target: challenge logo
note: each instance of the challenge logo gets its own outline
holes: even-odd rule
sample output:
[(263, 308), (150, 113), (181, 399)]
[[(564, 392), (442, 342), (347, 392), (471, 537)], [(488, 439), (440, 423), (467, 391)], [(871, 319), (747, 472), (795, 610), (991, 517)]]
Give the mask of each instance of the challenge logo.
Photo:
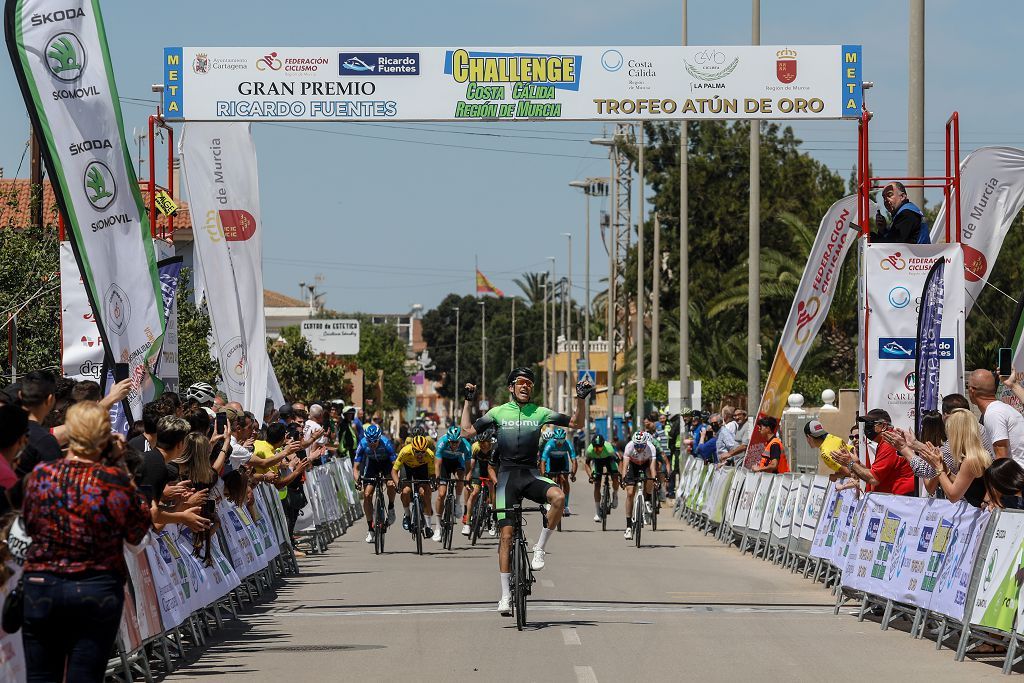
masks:
[(127, 328), (131, 313), (130, 299), (124, 290), (114, 282), (107, 290), (104, 301), (106, 314), (105, 319), (109, 329), (118, 335), (123, 335)]
[(277, 71), (282, 68), (282, 63), (278, 56), (278, 52), (272, 52), (256, 60), (256, 69), (261, 72), (268, 70)]
[(210, 59), (208, 53), (197, 53), (193, 61), (192, 67), (194, 72), (197, 74), (204, 74), (208, 73), (211, 67)]
[(415, 76), (420, 74), (420, 53), (339, 53), (339, 75), (344, 76)]
[(900, 309), (904, 308), (909, 305), (912, 300), (909, 290), (906, 287), (898, 286), (891, 289), (888, 295), (888, 301), (893, 308)]
[(797, 74), (797, 52), (789, 48), (786, 48), (777, 52), (776, 74), (779, 81), (784, 84), (789, 84), (796, 80)]
[(693, 64), (684, 59), (685, 70), (693, 77), (701, 81), (711, 82), (720, 80), (728, 76), (737, 68), (739, 61), (738, 57), (727, 63), (727, 57), (725, 53), (711, 48), (697, 53), (693, 57)]
[(579, 68), (583, 58), (579, 55), (473, 52), (462, 49), (446, 52), (444, 73), (452, 75), (456, 83), (522, 83), (534, 86), (544, 86), (577, 91), (579, 87)]
[(902, 270), (906, 268), (906, 260), (902, 258), (901, 252), (896, 252), (882, 259), (880, 266), (882, 270)]
[(47, 66), (53, 76), (63, 81), (69, 82), (78, 80), (81, 76), (86, 64), (86, 52), (79, 38), (72, 32), (61, 32), (51, 38), (46, 47)]
[(96, 211), (102, 211), (109, 207), (116, 197), (116, 185), (111, 171), (105, 164), (99, 161), (92, 161), (86, 167), (83, 179), (86, 197)]

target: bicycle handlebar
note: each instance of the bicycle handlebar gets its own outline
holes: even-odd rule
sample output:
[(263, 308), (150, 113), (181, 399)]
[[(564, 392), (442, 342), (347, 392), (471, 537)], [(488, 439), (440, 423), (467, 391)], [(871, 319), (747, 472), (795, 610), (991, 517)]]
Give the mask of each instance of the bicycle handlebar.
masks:
[(493, 513), (514, 513), (512, 514), (527, 512), (539, 512), (543, 513), (547, 511), (543, 506), (529, 507), (523, 507), (519, 505), (505, 508), (497, 508), (492, 510)]

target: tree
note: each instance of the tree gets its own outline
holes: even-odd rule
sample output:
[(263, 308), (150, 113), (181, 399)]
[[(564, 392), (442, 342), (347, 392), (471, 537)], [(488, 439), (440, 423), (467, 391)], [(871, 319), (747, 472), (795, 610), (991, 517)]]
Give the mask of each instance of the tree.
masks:
[(354, 360), (356, 365), (364, 372), (364, 397), (377, 399), (378, 393), (378, 377), (382, 380), (383, 389), (378, 408), (384, 410), (405, 408), (412, 388), (407, 367), (407, 344), (398, 337), (395, 327), (390, 325), (368, 323), (365, 319), (360, 326), (360, 349)]
[(515, 278), (513, 281), (523, 292), (530, 305), (543, 305), (545, 294), (545, 285), (548, 279), (548, 273), (527, 272), (523, 274), (521, 278)]
[(52, 225), (44, 228), (0, 229), (0, 323), (0, 367), (4, 376), (10, 377), (9, 346), (7, 323), (13, 313), (17, 312), (17, 345), (19, 374), (38, 369), (48, 369), (60, 373), (62, 344), (60, 336), (59, 245), (56, 229)]
[(345, 398), (351, 395), (351, 383), (345, 380), (345, 368), (340, 364), (333, 365), (325, 358), (315, 353), (306, 339), (302, 337), (298, 325), (282, 328), (281, 341), (268, 343), (268, 351), (283, 393), (287, 399), (294, 401), (314, 402), (338, 397)]
[(212, 334), (210, 319), (205, 310), (199, 310), (193, 301), (190, 283), (191, 279), (191, 268), (183, 268), (179, 279), (176, 305), (177, 309), (179, 377), (179, 385), (183, 390), (197, 382), (203, 382), (216, 386), (220, 376), (218, 364), (211, 356), (209, 349), (209, 340)]

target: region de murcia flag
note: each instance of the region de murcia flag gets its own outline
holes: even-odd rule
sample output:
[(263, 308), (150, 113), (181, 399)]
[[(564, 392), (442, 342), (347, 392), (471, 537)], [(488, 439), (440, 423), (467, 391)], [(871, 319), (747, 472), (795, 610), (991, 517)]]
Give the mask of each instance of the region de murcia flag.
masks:
[[(993, 270), (1004, 239), (1013, 221), (1024, 205), (1024, 150), (1002, 146), (980, 147), (965, 158), (960, 166), (961, 180), (961, 225), (967, 297), (965, 307), (968, 315)], [(947, 206), (943, 203), (931, 231), (931, 240), (933, 244), (945, 241)], [(955, 240), (955, 226), (951, 225), (951, 238)]]
[[(833, 204), (822, 219), (776, 351), (757, 415), (758, 419), (769, 415), (780, 420), (797, 373), (830, 309), (841, 267), (850, 248), (858, 236), (853, 223), (856, 212), (857, 195), (849, 195)], [(745, 466), (752, 467), (763, 452), (766, 441), (755, 428), (752, 434), (744, 462)]]
[(124, 141), (122, 118), (98, 0), (7, 0), (4, 15), (6, 42), (30, 117), (41, 141), (42, 153), (61, 210), (67, 221), (67, 231), (106, 352), (107, 362), (128, 364), (133, 386), (127, 402), (134, 417), (139, 418), (144, 397), (154, 393), (152, 370), (157, 358), (165, 323), (155, 256), (137, 179)]
[(193, 223), (196, 266), (206, 299), (224, 389), (230, 401), (238, 401), (246, 409), (262, 417), (272, 371), (266, 346), (265, 315), (263, 306), (262, 243), (256, 149), (248, 123), (187, 123), (182, 134), (180, 150)]
[(504, 296), (503, 291), (493, 285), (483, 273), (477, 269), (476, 272), (476, 289), (477, 293), (492, 293), (500, 297)]

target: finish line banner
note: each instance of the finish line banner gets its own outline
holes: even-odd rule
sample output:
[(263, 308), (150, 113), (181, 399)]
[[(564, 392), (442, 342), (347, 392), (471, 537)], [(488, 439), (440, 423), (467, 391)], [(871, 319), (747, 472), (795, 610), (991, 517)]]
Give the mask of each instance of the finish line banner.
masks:
[(168, 47), (164, 49), (164, 115), (169, 120), (221, 121), (428, 121), (554, 119), (575, 120), (831, 119), (860, 117), (862, 100), (862, 54), (860, 45), (792, 46), (695, 46), (471, 48), (465, 47), (395, 48), (292, 48)]

